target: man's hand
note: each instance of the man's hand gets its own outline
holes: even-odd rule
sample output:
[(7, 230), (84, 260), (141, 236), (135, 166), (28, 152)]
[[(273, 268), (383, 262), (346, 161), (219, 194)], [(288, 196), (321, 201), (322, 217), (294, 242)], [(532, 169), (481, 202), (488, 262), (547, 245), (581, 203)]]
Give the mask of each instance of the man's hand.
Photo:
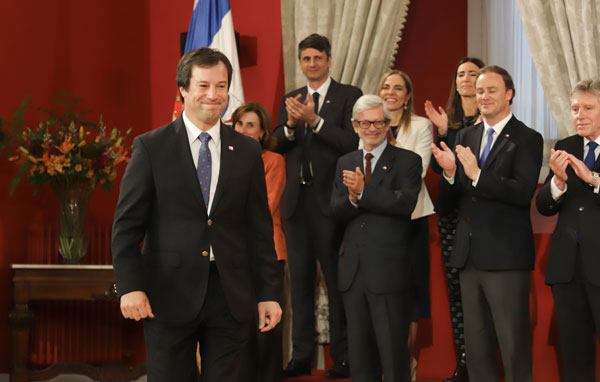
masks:
[(286, 125), (290, 128), (295, 128), (295, 127), (299, 121), (296, 115), (296, 114), (295, 110), (293, 106), (291, 106), (293, 101), (291, 100), (297, 101), (295, 102), (300, 103), (301, 94), (299, 94), (294, 97), (290, 97), (285, 100), (287, 115), (288, 113), (288, 119)]
[[(591, 184), (593, 180), (593, 176), (592, 172), (583, 161), (580, 160), (571, 154), (568, 154), (568, 163), (573, 169), (575, 173), (580, 179), (586, 183)], [(594, 187), (596, 186), (598, 185), (594, 185)]]
[(445, 111), (442, 107), (438, 107), (437, 111), (430, 100), (426, 100), (424, 106), (425, 112), (427, 116), (437, 128), (438, 134), (442, 135), (446, 135), (448, 128), (448, 117)]
[(362, 193), (364, 188), (364, 177), (359, 167), (356, 167), (355, 171), (343, 170), (343, 183), (348, 189), (351, 201), (357, 204), (358, 200), (358, 195)]
[(286, 105), (286, 109), (288, 113), (288, 118), (290, 116), (298, 121), (303, 121), (311, 125), (317, 120), (317, 116), (314, 111), (314, 103), (312, 95), (308, 94), (304, 102), (299, 102), (300, 94), (293, 98), (291, 96), (285, 100)]
[(263, 301), (258, 303), (258, 308), (259, 320), (258, 327), (261, 332), (265, 332), (269, 331), (275, 327), (281, 320), (282, 312), (280, 305), (274, 301)]
[(559, 190), (562, 191), (564, 190), (568, 177), (566, 173), (566, 169), (569, 163), (569, 155), (566, 151), (562, 150), (557, 150), (551, 149), (551, 155), (549, 164), (550, 168), (554, 175), (554, 181)]
[(432, 152), (437, 162), (444, 171), (445, 176), (449, 178), (453, 177), (456, 169), (456, 165), (454, 153), (452, 151), (445, 142), (441, 142), (440, 148), (436, 146), (435, 143), (432, 143)]
[(475, 181), (479, 175), (480, 171), (477, 158), (471, 151), (469, 147), (465, 147), (461, 145), (456, 145), (456, 151), (457, 157), (463, 166), (464, 171), (466, 176), (473, 181)]
[(154, 318), (151, 307), (149, 301), (145, 292), (141, 291), (133, 291), (122, 296), (120, 302), (120, 306), (123, 317), (129, 319), (133, 319), (137, 321), (147, 318)]

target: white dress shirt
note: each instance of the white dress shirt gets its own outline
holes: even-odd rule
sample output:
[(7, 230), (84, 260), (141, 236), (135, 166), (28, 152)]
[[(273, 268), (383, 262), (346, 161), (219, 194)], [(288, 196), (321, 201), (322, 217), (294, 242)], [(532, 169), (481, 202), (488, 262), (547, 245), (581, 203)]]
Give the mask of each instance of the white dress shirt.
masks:
[[(220, 138), (220, 120), (207, 131), (211, 138), (208, 142), (208, 146), (211, 156), (211, 181), (209, 193), (209, 203), (207, 207), (207, 213), (210, 217), (210, 213), (214, 197), (220, 170), (220, 155), (221, 151)], [(192, 123), (188, 118), (184, 109), (183, 116), (183, 120), (187, 133), (190, 150), (194, 163), (194, 167), (197, 168), (198, 163), (198, 159), (201, 143), (199, 136), (203, 131)], [(210, 250), (210, 260), (214, 262), (214, 253), (211, 245)]]
[[(511, 111), (507, 116), (494, 125), (493, 126), (489, 125), (485, 119), (483, 121), (484, 125), (479, 155), (477, 158), (480, 158), (486, 144), (487, 146), (488, 137), (487, 132), (490, 127), (494, 130), (492, 137), (492, 144), (490, 148), (490, 153), (493, 148), (493, 146), (497, 140), (501, 133), (504, 128), (513, 115)], [(445, 171), (443, 177), (452, 185), (454, 181), (456, 173), (450, 178), (446, 177)], [(476, 187), (481, 173), (481, 168), (477, 177), (472, 183), (473, 187)]]

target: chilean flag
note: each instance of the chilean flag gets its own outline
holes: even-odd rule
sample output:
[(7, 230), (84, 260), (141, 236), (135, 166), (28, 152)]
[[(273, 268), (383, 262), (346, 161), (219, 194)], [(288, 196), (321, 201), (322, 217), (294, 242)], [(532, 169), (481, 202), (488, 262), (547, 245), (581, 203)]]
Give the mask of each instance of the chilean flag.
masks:
[[(230, 122), (233, 111), (239, 106), (244, 103), (244, 97), (234, 30), (230, 4), (229, 0), (196, 0), (193, 13), (188, 32), (185, 49), (185, 53), (201, 47), (209, 47), (217, 49), (226, 55), (232, 64), (233, 70), (229, 93), (228, 104), (222, 115), (222, 119), (226, 122)], [(177, 108), (177, 100), (173, 117), (174, 119), (181, 113), (182, 105)], [(181, 102), (178, 95), (178, 101)]]

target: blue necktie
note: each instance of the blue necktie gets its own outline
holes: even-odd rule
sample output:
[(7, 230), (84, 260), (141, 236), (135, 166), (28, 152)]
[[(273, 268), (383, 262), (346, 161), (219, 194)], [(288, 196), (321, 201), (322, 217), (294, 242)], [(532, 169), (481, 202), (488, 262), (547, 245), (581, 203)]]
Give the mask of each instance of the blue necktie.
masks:
[(481, 155), (479, 159), (479, 168), (481, 169), (483, 166), (491, 150), (491, 148), (493, 140), (494, 129), (490, 127), (486, 132), (488, 137), (487, 138), (487, 142)]
[(587, 144), (589, 149), (587, 154), (584, 160), (584, 162), (589, 169), (592, 170), (596, 160), (595, 155), (595, 150), (598, 145), (595, 141), (591, 141)]
[(203, 197), (206, 206), (208, 209), (210, 193), (211, 173), (211, 166), (212, 164), (210, 151), (208, 146), (208, 142), (211, 137), (207, 132), (202, 132), (199, 137), (201, 144), (198, 159), (197, 173), (200, 184)]

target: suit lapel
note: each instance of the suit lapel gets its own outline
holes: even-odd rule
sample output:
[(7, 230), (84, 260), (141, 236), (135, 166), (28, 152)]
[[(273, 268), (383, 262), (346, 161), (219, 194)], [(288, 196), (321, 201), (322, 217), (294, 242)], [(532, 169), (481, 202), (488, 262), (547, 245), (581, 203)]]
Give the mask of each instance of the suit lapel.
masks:
[[(578, 138), (573, 140), (573, 146), (569, 148), (568, 152), (575, 156), (577, 158), (583, 161), (584, 159), (584, 141), (583, 137), (579, 136)], [(594, 167), (598, 164), (597, 160), (596, 163)]]
[(494, 143), (492, 147), (489, 155), (484, 164), (483, 168), (488, 168), (494, 160), (498, 154), (503, 148), (512, 138), (515, 133), (515, 124), (513, 120), (515, 117), (513, 116), (508, 122), (502, 130), (500, 134)]
[(318, 114), (323, 118), (325, 118), (327, 113), (330, 109), (331, 103), (335, 101), (335, 99), (339, 99), (341, 98), (337, 97), (338, 84), (332, 79), (327, 92), (325, 96), (325, 99), (321, 108), (320, 109)]
[(383, 180), (386, 175), (392, 168), (394, 162), (395, 154), (391, 148), (392, 146), (388, 143), (381, 156), (377, 161), (376, 165), (374, 169), (372, 169), (372, 173), (371, 177), (369, 181), (370, 184), (379, 184)]
[(221, 143), (220, 164), (219, 174), (214, 196), (210, 212), (215, 211), (217, 205), (224, 193), (225, 186), (231, 173), (231, 169), (235, 168), (235, 146), (233, 142), (233, 132), (231, 128), (221, 123), (220, 128)]
[(177, 148), (178, 161), (180, 162), (184, 181), (191, 190), (195, 197), (201, 205), (203, 211), (206, 211), (206, 207), (203, 198), (197, 173), (192, 156), (191, 155), (190, 146), (186, 129), (181, 116), (174, 122), (176, 140), (177, 140)]
[(465, 134), (464, 141), (460, 143), (464, 146), (469, 147), (474, 154), (475, 154), (478, 159), (480, 150), (481, 142), (484, 126), (483, 122), (479, 124), (472, 127), (474, 128), (470, 134)]

